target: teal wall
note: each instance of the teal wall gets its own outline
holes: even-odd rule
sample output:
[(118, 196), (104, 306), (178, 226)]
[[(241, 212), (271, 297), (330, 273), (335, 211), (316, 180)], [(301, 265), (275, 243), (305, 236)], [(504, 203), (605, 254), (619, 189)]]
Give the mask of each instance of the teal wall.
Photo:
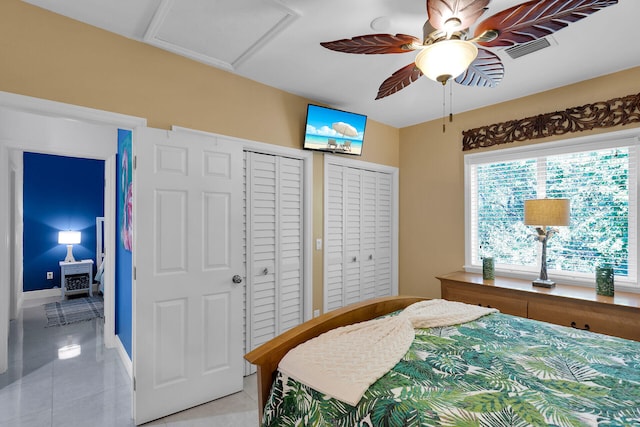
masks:
[(116, 182), (116, 196), (117, 200), (116, 213), (116, 263), (115, 286), (115, 331), (128, 354), (130, 359), (132, 358), (132, 255), (131, 248), (132, 242), (128, 239), (126, 231), (131, 227), (131, 211), (127, 216), (127, 211), (130, 207), (131, 197), (130, 186), (132, 170), (131, 142), (132, 131), (118, 129), (118, 146)]

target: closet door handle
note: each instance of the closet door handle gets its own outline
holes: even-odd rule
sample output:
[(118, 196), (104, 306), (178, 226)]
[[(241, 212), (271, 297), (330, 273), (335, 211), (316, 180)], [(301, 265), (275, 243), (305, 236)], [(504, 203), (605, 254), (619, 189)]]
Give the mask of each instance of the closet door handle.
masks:
[(240, 284), (242, 281), (242, 277), (239, 275), (234, 275), (232, 278), (232, 282), (235, 284)]
[(269, 271), (267, 270), (269, 269), (265, 267), (263, 270), (263, 274), (266, 275), (267, 275)]
[(357, 262), (357, 258), (355, 255), (352, 259), (352, 262)]

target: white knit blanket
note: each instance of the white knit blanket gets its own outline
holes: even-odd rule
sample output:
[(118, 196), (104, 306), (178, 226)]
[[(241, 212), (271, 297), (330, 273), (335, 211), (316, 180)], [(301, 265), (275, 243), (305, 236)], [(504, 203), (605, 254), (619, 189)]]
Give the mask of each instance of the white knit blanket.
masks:
[(410, 305), (398, 315), (359, 323), (338, 328), (320, 335), (290, 350), (279, 363), (279, 370), (284, 374), (320, 392), (354, 406), (357, 404), (368, 387), (395, 366), (407, 352), (414, 338), (414, 328), (424, 328), (455, 325), (473, 320), (498, 310), (437, 299), (423, 301)]

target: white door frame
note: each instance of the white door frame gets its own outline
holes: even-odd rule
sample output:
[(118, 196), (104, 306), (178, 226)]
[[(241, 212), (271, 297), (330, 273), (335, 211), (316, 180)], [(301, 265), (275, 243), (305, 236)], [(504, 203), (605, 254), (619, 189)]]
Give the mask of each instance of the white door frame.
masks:
[[(133, 129), (138, 126), (146, 126), (146, 119), (21, 95), (0, 91), (0, 108), (10, 111), (31, 113), (54, 119), (64, 120), (71, 119), (90, 124), (113, 126), (128, 129)], [(9, 171), (9, 150), (29, 151), (105, 160), (105, 241), (115, 243), (115, 168), (116, 164), (115, 155), (99, 155), (80, 145), (62, 148), (64, 145), (53, 147), (43, 147), (40, 140), (0, 140), (0, 170)], [(9, 219), (9, 209), (13, 209), (10, 202), (9, 179), (8, 173), (0, 173), (0, 206), (4, 206), (0, 211), (0, 236), (6, 236), (0, 242), (0, 374), (8, 368), (9, 299), (14, 297), (10, 292), (8, 260), (13, 249)], [(115, 324), (115, 285), (114, 281), (115, 273), (113, 268), (106, 268), (104, 277), (105, 313), (104, 343), (108, 347), (116, 347)], [(115, 244), (106, 247), (106, 256), (112, 263), (115, 259)], [(117, 141), (114, 136), (114, 145), (117, 152)]]
[[(324, 197), (323, 202), (324, 206), (323, 211), (323, 234), (325, 238), (328, 234), (328, 201), (329, 175), (328, 168), (330, 164), (390, 174), (392, 178), (392, 240), (393, 244), (391, 257), (392, 261), (391, 266), (392, 270), (391, 274), (392, 280), (392, 295), (398, 295), (398, 265), (399, 261), (398, 257), (399, 235), (399, 169), (395, 167), (373, 163), (341, 156), (329, 154), (324, 154)], [(328, 292), (328, 283), (327, 285), (328, 271), (327, 255), (326, 250), (327, 246), (325, 243), (323, 251), (323, 307), (327, 308)]]

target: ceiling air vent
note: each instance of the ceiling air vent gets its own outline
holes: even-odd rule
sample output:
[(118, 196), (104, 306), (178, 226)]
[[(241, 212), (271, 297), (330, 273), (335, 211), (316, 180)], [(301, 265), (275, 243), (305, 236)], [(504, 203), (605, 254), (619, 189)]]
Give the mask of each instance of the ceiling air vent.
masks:
[(511, 58), (516, 59), (529, 54), (551, 46), (550, 41), (546, 38), (542, 38), (530, 42), (510, 47), (505, 50)]

